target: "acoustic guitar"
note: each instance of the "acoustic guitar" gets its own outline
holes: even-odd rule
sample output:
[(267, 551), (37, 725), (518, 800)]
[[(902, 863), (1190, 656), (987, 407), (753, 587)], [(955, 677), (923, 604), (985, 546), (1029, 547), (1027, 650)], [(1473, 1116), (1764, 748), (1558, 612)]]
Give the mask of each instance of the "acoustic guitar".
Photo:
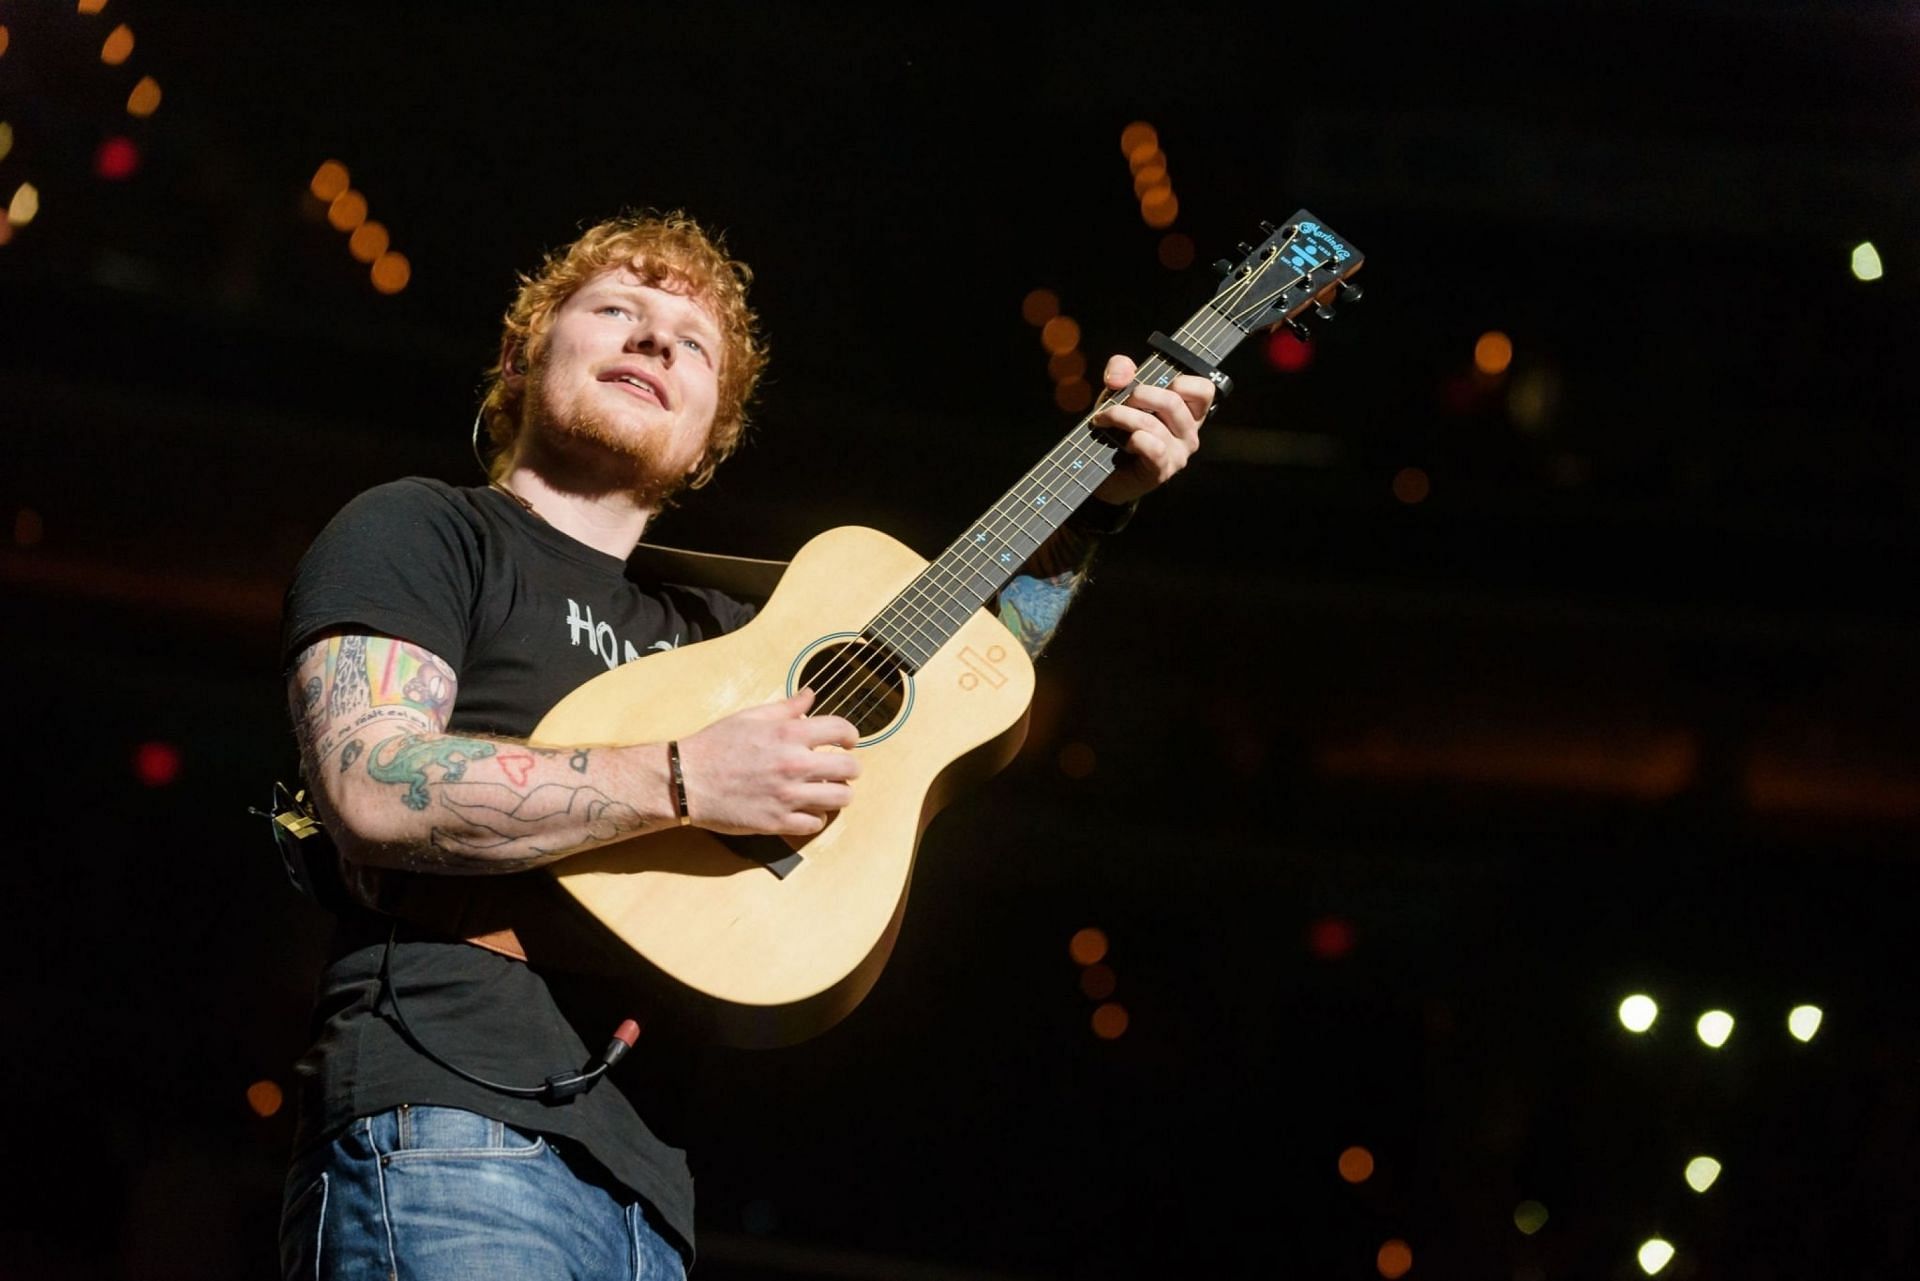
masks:
[[(985, 607), (1055, 529), (1115, 470), (1126, 433), (1091, 426), (1091, 412), (931, 563), (886, 534), (862, 527), (833, 528), (804, 544), (759, 615), (737, 632), (623, 665), (581, 686), (544, 716), (532, 736), (536, 744), (622, 744), (683, 738), (728, 715), (812, 688), (815, 714), (841, 714), (857, 726), (863, 768), (851, 804), (812, 838), (726, 837), (695, 827), (674, 828), (560, 860), (549, 869), (569, 895), (634, 956), (634, 978), (674, 998), (726, 1044), (767, 1046), (799, 1041), (838, 1022), (869, 992), (890, 954), (901, 923), (920, 838), (932, 818), (957, 792), (1006, 766), (1023, 741), (1034, 684), (1033, 668), (1019, 641)], [(1216, 264), (1223, 278), (1213, 297), (1171, 335), (1155, 333), (1133, 384), (1166, 385), (1183, 370), (1227, 382), (1218, 366), (1249, 334), (1294, 325), (1309, 307), (1330, 318), (1336, 300), (1357, 298), (1361, 253), (1304, 209), (1233, 261)]]

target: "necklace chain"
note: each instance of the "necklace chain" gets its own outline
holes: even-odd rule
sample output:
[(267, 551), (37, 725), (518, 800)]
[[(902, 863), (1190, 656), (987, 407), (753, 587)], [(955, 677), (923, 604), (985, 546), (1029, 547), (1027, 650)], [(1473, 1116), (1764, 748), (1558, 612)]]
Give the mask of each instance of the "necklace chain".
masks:
[(489, 481), (490, 487), (505, 495), (520, 505), (530, 514), (544, 522), (546, 520), (529, 501), (497, 480)]

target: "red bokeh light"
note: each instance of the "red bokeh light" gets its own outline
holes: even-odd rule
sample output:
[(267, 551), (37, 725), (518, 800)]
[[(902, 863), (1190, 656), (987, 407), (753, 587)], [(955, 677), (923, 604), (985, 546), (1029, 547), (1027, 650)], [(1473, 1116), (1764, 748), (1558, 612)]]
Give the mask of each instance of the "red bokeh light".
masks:
[(113, 137), (102, 141), (96, 153), (93, 166), (98, 177), (111, 181), (119, 181), (131, 177), (139, 167), (140, 155), (135, 143), (124, 137)]
[(1338, 917), (1326, 917), (1313, 922), (1308, 931), (1308, 949), (1317, 957), (1327, 960), (1338, 960), (1349, 954), (1354, 946), (1355, 932), (1350, 922)]
[(167, 742), (149, 741), (136, 747), (133, 760), (134, 773), (140, 782), (149, 787), (167, 786), (178, 780), (182, 767), (182, 756), (178, 747)]
[(1271, 336), (1266, 347), (1267, 357), (1272, 365), (1284, 372), (1296, 372), (1305, 368), (1312, 362), (1313, 348), (1310, 342), (1303, 342), (1289, 330), (1280, 329)]

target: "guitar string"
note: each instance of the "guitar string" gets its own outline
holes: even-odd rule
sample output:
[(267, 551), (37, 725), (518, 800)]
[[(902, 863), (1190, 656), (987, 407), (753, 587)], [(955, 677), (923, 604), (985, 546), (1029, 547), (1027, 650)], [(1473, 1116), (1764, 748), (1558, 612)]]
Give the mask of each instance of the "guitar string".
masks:
[[(968, 588), (957, 569), (973, 574), (1009, 563), (1006, 549), (980, 557), (963, 535), (870, 622), (860, 638), (842, 647), (845, 653), (818, 676), (825, 695), (810, 715), (839, 714), (856, 723), (895, 697), (897, 683), (875, 672), (862, 659), (866, 631), (900, 658), (914, 659), (913, 648), (926, 648), (925, 663), (973, 611), (965, 608), (957, 621), (946, 607), (962, 599), (953, 587)], [(1112, 403), (1123, 403), (1139, 385), (1158, 384), (1161, 375), (1178, 367), (1156, 354), (1147, 358), (1127, 387), (1104, 399), (1033, 469), (1004, 494), (973, 532), (977, 545), (992, 536), (1003, 549), (1014, 546), (1006, 531), (1032, 536), (1035, 515), (1053, 529), (1060, 528), (1043, 513), (1063, 482), (1073, 485), (1083, 464), (1118, 448), (1100, 435), (1114, 429), (1093, 427), (1091, 419)], [(1189, 333), (1183, 325), (1181, 337), (1215, 355), (1210, 344), (1232, 329), (1249, 330), (1228, 311), (1252, 315), (1326, 263), (1316, 262), (1252, 306), (1242, 306), (1245, 297), (1299, 237), (1297, 230), (1286, 242), (1273, 248), (1259, 265), (1201, 307), (1195, 316), (1200, 326)], [(939, 599), (937, 575), (946, 577), (947, 600)], [(965, 548), (956, 565), (948, 562), (956, 548)], [(1082, 503), (1093, 490), (1083, 486)], [(919, 634), (931, 624), (932, 636)]]
[[(1118, 448), (1100, 435), (1114, 429), (1093, 427), (1091, 419), (1110, 404), (1124, 401), (1138, 385), (1152, 381), (1177, 367), (1157, 354), (1148, 358), (1127, 386), (1102, 401), (1034, 468), (1004, 495), (974, 532), (976, 543), (983, 543), (991, 533), (1004, 549), (1013, 545), (1004, 528), (1011, 524), (1016, 532), (1032, 535), (1031, 517), (1043, 511), (1062, 481), (1072, 482), (1079, 465)], [(966, 547), (958, 567), (973, 573), (1008, 561), (1005, 550), (968, 563), (966, 556), (979, 556), (961, 536), (862, 630), (879, 633), (874, 639), (903, 658), (914, 658), (910, 645), (927, 648), (925, 663), (973, 611), (964, 609), (957, 622), (944, 605), (958, 603), (953, 585), (967, 586), (947, 560), (955, 548)], [(810, 715), (839, 714), (856, 723), (894, 697), (897, 683), (878, 675), (859, 658), (867, 647), (853, 640), (843, 647), (846, 655), (820, 674), (822, 687), (836, 681)], [(1249, 330), (1228, 311), (1253, 314), (1324, 265), (1326, 260), (1316, 262), (1252, 306), (1243, 306), (1244, 298), (1298, 238), (1298, 231), (1283, 244), (1274, 248), (1259, 265), (1201, 307), (1196, 317), (1201, 327), (1183, 336), (1212, 353), (1211, 343), (1232, 329)], [(948, 579), (948, 600), (942, 603), (929, 576), (936, 571)], [(931, 638), (917, 635), (935, 619), (931, 606), (939, 607), (940, 621)], [(1017, 497), (1024, 522), (1009, 510)], [(1021, 487), (1036, 481), (1036, 489), (1023, 495)], [(1030, 512), (1025, 505), (1030, 496), (1036, 504)], [(895, 632), (888, 636), (889, 614)], [(948, 629), (945, 637), (939, 636), (940, 626)], [(1040, 474), (1051, 465), (1052, 475)], [(856, 686), (858, 695), (846, 692)]]
[[(1176, 368), (1157, 354), (1149, 357), (1124, 392), (1104, 399), (1045, 459), (1004, 494), (978, 525), (967, 532), (974, 536), (970, 546), (964, 534), (928, 567), (930, 573), (946, 577), (949, 592), (955, 584), (966, 585), (958, 569), (975, 574), (998, 563), (1007, 565), (1006, 552), (987, 550), (983, 559), (979, 550), (991, 535), (1002, 548), (1013, 542), (1004, 533), (1009, 524), (1022, 533), (1032, 533), (1030, 522), (1024, 525), (1010, 509), (1017, 498), (1021, 516), (1029, 519), (1037, 512), (1044, 513), (1046, 500), (1059, 491), (1062, 482), (1075, 483), (1082, 464), (1096, 459), (1103, 450), (1114, 448), (1110, 440), (1102, 440), (1100, 434), (1114, 429), (1094, 427), (1090, 420), (1109, 404), (1121, 401), (1138, 385), (1157, 381), (1160, 373)], [(889, 613), (908, 615), (918, 606), (918, 618), (903, 616), (891, 620), (911, 633), (932, 619), (933, 611), (925, 606), (941, 604), (933, 589), (940, 584), (923, 573), (873, 621), (885, 622)], [(1205, 346), (1238, 322), (1222, 313), (1219, 303), (1233, 293), (1249, 293), (1255, 277), (1244, 277), (1203, 307), (1206, 321), (1225, 320), (1226, 326), (1193, 333), (1186, 338)], [(1039, 482), (1035, 489), (1022, 493), (1022, 483)], [(954, 626), (956, 621), (943, 609), (945, 625)], [(932, 649), (937, 649), (945, 640), (936, 636)], [(928, 637), (912, 637), (923, 648)], [(883, 635), (882, 639), (899, 645), (899, 639)], [(1076, 449), (1065, 449), (1082, 436)], [(1036, 500), (1032, 509), (1026, 505), (1029, 499)], [(1052, 474), (1041, 474), (1050, 465)], [(1080, 486), (1090, 496), (1091, 488)], [(959, 621), (964, 624), (966, 610)]]
[[(1157, 355), (1148, 358), (1127, 387), (1101, 402), (1077, 427), (995, 505), (975, 533), (975, 543), (983, 543), (992, 532), (1004, 548), (1013, 545), (1002, 530), (1010, 522), (1018, 533), (1033, 534), (1032, 527), (1013, 516), (1009, 501), (1018, 497), (1021, 515), (1029, 521), (1036, 512), (1042, 513), (1062, 481), (1071, 482), (1079, 465), (1115, 447), (1098, 434), (1111, 428), (1094, 428), (1090, 420), (1109, 404), (1123, 400), (1137, 387), (1152, 380), (1157, 386), (1161, 374), (1177, 367)], [(876, 639), (889, 649), (907, 652), (901, 656), (912, 658), (907, 641), (923, 646), (928, 638), (916, 634), (935, 619), (932, 607), (939, 607), (940, 625), (950, 630), (940, 638), (937, 626), (924, 662), (964, 623), (971, 610), (964, 610), (958, 622), (944, 606), (960, 600), (952, 585), (966, 585), (948, 562), (948, 554), (963, 546), (968, 555), (978, 555), (963, 536), (925, 570), (862, 630), (878, 632)], [(837, 678), (843, 683), (830, 689), (814, 714), (842, 714), (856, 723), (895, 696), (896, 683), (879, 676), (858, 657), (866, 647), (849, 641), (846, 662), (833, 664), (822, 676), (822, 684)], [(1209, 344), (1233, 328), (1249, 331), (1220, 304), (1229, 299), (1229, 308), (1252, 314), (1326, 264), (1323, 258), (1248, 309), (1239, 304), (1285, 250), (1298, 239), (1298, 233), (1265, 256), (1261, 264), (1205, 304), (1196, 316), (1203, 326), (1226, 322), (1213, 328), (1204, 328), (1183, 336), (1214, 354)], [(968, 565), (963, 555), (960, 566), (974, 573), (996, 562), (1006, 565), (1008, 553), (1004, 550)], [(948, 600), (943, 603), (934, 590), (937, 582), (930, 577), (937, 572), (948, 578)], [(850, 706), (838, 696), (855, 682), (860, 689), (858, 707)], [(919, 617), (903, 616), (893, 619), (897, 631), (904, 627), (906, 635), (887, 635), (888, 614), (910, 615), (917, 612)], [(1083, 434), (1091, 439), (1092, 450), (1082, 441), (1077, 450), (1062, 450)], [(1020, 493), (1022, 484), (1036, 481), (1036, 489), (1030, 494)], [(851, 665), (859, 675), (846, 678), (845, 668)], [(1054, 470), (1051, 476), (1040, 474), (1049, 464)], [(1028, 497), (1035, 499), (1032, 512), (1025, 505)]]

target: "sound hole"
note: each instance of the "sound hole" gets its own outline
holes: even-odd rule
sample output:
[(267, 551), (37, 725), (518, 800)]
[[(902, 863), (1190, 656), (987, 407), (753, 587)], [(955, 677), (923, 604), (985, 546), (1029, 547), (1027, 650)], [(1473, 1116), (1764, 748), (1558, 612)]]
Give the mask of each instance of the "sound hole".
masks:
[(907, 698), (906, 675), (897, 659), (883, 647), (861, 638), (824, 646), (805, 659), (798, 683), (816, 692), (812, 715), (840, 715), (853, 723), (863, 741), (880, 733), (897, 719)]

